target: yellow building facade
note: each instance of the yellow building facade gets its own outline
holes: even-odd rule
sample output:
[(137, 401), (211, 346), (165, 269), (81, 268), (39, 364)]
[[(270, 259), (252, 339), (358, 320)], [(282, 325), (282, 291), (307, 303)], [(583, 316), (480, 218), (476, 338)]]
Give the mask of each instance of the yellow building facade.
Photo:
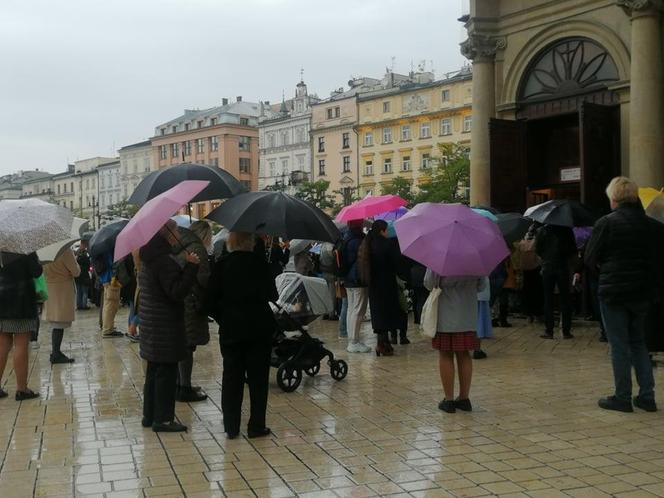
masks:
[(415, 189), (419, 179), (433, 163), (438, 154), (438, 143), (458, 143), (470, 147), (470, 136), (472, 128), (472, 74), (469, 69), (465, 69), (444, 80), (409, 84), (368, 92), (357, 97), (358, 115), (357, 133), (359, 162), (359, 193), (361, 197), (369, 193), (376, 195), (381, 194), (381, 186), (388, 184), (395, 178), (399, 176), (410, 180)]

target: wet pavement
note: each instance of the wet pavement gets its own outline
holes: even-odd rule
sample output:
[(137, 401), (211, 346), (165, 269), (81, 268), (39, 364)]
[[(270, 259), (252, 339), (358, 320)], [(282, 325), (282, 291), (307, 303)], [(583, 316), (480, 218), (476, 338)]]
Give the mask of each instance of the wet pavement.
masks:
[[(333, 381), (325, 364), (315, 378), (306, 377), (294, 393), (284, 393), (277, 387), (272, 369), (268, 422), (274, 433), (270, 438), (226, 440), (220, 407), (221, 362), (214, 327), (210, 344), (197, 350), (193, 381), (211, 396), (205, 403), (177, 404), (177, 416), (191, 429), (185, 434), (156, 434), (140, 425), (143, 369), (137, 346), (125, 338), (101, 339), (95, 311), (80, 312), (72, 329), (66, 333), (63, 351), (77, 359), (74, 365), (49, 365), (50, 336), (42, 329), (40, 350), (31, 352), (29, 387), (41, 391), (41, 399), (17, 403), (13, 398), (15, 384), (10, 359), (4, 381), (10, 397), (0, 401), (0, 497), (165, 497), (169, 496), (346, 497), (392, 496), (397, 497), (473, 497), (477, 496), (544, 497), (664, 496), (664, 412), (626, 414), (599, 410), (596, 399), (611, 393), (612, 379), (607, 345), (597, 342), (597, 331), (590, 322), (575, 322), (575, 340), (539, 340), (540, 329), (516, 318), (512, 329), (495, 329), (496, 338), (483, 342), (489, 358), (476, 362), (472, 391), (473, 413), (445, 414), (436, 408), (442, 396), (437, 368), (437, 358), (428, 341), (412, 331), (413, 345), (396, 347), (395, 357), (345, 353), (345, 343), (336, 336), (336, 322), (317, 322), (311, 330), (351, 366), (346, 380)], [(664, 383), (664, 367), (655, 372), (658, 386)], [(125, 325), (127, 308), (120, 311), (118, 324)], [(659, 400), (664, 402), (664, 391), (658, 387)], [(369, 325), (363, 331), (371, 341)]]

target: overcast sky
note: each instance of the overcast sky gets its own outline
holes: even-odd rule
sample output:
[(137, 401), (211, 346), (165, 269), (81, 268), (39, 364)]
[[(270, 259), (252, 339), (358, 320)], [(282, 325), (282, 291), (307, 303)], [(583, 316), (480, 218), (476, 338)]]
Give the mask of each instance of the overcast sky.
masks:
[(462, 25), (456, 20), (466, 8), (467, 0), (243, 0), (4, 0), (0, 1), (0, 107), (2, 114), (0, 133), (0, 175), (20, 170), (37, 168), (53, 172), (63, 171), (68, 161), (96, 156), (114, 156), (119, 147), (150, 138), (156, 125), (180, 115), (184, 108), (204, 108), (220, 105), (222, 97), (280, 101), (283, 90), (290, 98), (299, 79), (301, 66), (310, 92), (326, 98), (331, 90), (346, 85), (351, 76), (381, 77), (394, 58), (394, 71), (405, 73), (422, 61), (433, 66), (437, 77), (464, 64), (458, 45), (464, 38)]

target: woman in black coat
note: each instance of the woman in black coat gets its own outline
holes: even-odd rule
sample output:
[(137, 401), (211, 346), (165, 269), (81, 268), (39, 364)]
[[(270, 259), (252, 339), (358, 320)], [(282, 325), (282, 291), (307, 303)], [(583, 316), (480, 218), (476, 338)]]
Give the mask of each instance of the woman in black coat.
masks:
[[(16, 378), (16, 390), (15, 399), (19, 401), (38, 397), (40, 393), (35, 393), (27, 387), (28, 367), (28, 346), (31, 335), (31, 331), (36, 330), (38, 323), (38, 306), (34, 280), (42, 274), (42, 268), (35, 253), (25, 256), (0, 253), (0, 386), (10, 349), (14, 348), (13, 359)], [(0, 387), (0, 398), (6, 397), (7, 393)]]
[(147, 361), (147, 367), (144, 391), (143, 427), (151, 427), (156, 432), (177, 432), (186, 431), (186, 426), (175, 422), (175, 400), (178, 362), (186, 357), (186, 342), (184, 312), (184, 300), (189, 293), (196, 279), (199, 259), (195, 253), (187, 253), (185, 267), (180, 266), (172, 252), (172, 247), (179, 244), (175, 223), (169, 223), (140, 250), (141, 268), (140, 272), (141, 300), (139, 315), (141, 329), (140, 336), (140, 356)]
[(363, 281), (369, 284), (369, 298), (372, 326), (377, 337), (376, 355), (390, 356), (394, 354), (389, 338), (389, 332), (403, 328), (404, 314), (400, 304), (399, 294), (400, 290), (397, 281), (397, 274), (401, 260), (401, 256), (397, 244), (387, 238), (387, 223), (382, 220), (377, 220), (373, 224), (369, 233), (363, 242), (359, 252), (360, 270)]
[(220, 326), (219, 331), (220, 350), (223, 357), (222, 404), (225, 431), (230, 439), (239, 436), (241, 421), (241, 410), (245, 380), (248, 384), (251, 404), (248, 425), (248, 438), (270, 435), (270, 429), (266, 427), (266, 415), (272, 338), (275, 330), (275, 323), (269, 302), (277, 300), (278, 296), (271, 270), (266, 260), (254, 252), (254, 237), (249, 233), (231, 232), (227, 242), (229, 253), (214, 265), (209, 287), (210, 297), (210, 313)]

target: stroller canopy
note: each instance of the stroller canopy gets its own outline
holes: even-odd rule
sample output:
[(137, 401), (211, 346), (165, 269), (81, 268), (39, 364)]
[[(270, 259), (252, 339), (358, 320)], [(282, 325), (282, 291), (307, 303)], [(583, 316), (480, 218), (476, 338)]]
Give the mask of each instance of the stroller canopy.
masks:
[(279, 297), (277, 303), (288, 312), (301, 306), (309, 309), (312, 315), (319, 315), (328, 314), (332, 312), (332, 304), (326, 280), (321, 278), (304, 276), (293, 272), (284, 272), (276, 277), (275, 281)]

